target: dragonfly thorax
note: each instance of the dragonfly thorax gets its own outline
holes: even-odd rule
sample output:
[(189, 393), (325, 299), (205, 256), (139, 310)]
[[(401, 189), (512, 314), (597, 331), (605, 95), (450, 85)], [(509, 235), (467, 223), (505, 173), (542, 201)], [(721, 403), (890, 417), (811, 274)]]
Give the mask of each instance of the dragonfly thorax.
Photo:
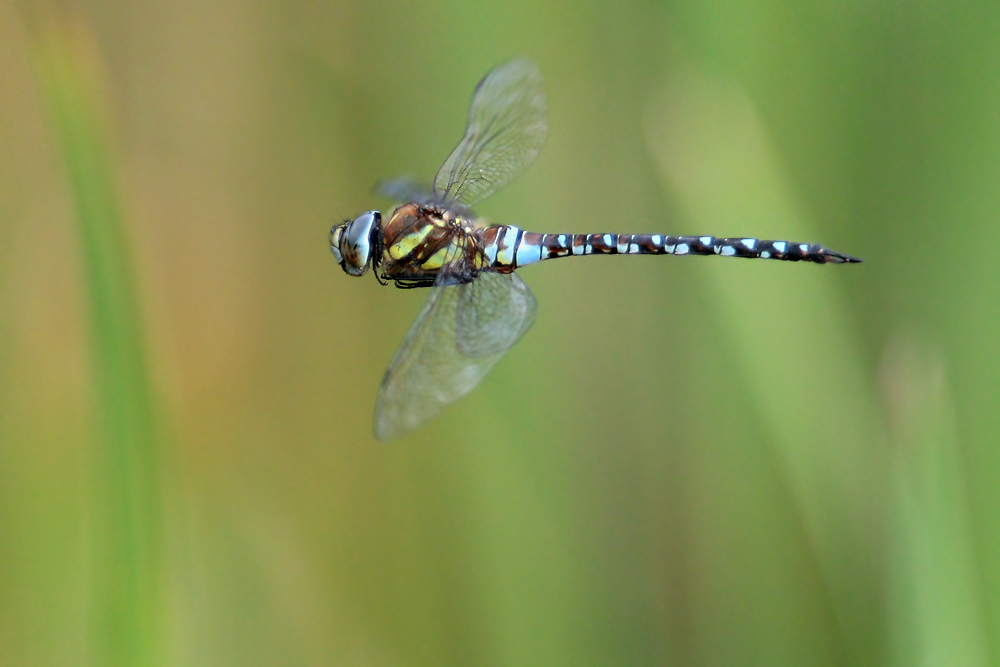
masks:
[(378, 257), (381, 252), (381, 214), (377, 211), (369, 211), (351, 221), (346, 221), (340, 225), (335, 225), (330, 231), (330, 247), (336, 259), (346, 273), (353, 276), (361, 276), (365, 274), (372, 263), (373, 257)]

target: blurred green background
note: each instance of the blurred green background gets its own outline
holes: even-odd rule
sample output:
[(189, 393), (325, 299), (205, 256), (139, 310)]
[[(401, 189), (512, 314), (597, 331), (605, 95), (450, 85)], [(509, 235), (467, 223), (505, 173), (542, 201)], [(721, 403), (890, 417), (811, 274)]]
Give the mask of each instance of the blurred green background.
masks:
[[(1000, 6), (993, 0), (963, 2), (530, 2), (280, 1), (0, 2), (0, 665), (1000, 665), (1000, 297)], [(327, 249), (329, 225), (386, 203), (371, 192), (377, 179), (410, 173), (428, 182), (461, 134), (471, 90), (487, 69), (516, 54), (536, 60), (547, 79), (551, 129), (546, 149), (528, 174), (478, 208), (488, 218), (539, 231), (746, 235), (816, 242), (866, 259), (856, 267), (684, 258), (592, 258), (543, 263), (520, 272), (540, 301), (539, 321), (474, 393), (401, 442), (375, 443), (371, 409), (384, 369), (427, 295), (345, 277)]]

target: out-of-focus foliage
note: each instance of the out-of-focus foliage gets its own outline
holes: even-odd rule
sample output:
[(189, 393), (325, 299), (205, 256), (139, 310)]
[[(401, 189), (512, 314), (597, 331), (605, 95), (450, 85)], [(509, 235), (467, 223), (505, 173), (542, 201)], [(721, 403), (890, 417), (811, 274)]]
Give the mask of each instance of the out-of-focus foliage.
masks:
[[(1000, 261), (1000, 6), (995, 2), (700, 2), (218, 2), (0, 3), (0, 664), (332, 665), (987, 665), (1000, 656)], [(535, 326), (474, 393), (401, 442), (377, 444), (370, 433), (374, 397), (386, 365), (427, 294), (345, 277), (326, 248), (329, 224), (388, 203), (371, 192), (378, 179), (407, 173), (427, 181), (461, 135), (471, 89), (488, 68), (516, 54), (533, 59), (546, 76), (552, 130), (532, 170), (478, 208), (482, 215), (537, 231), (751, 235), (816, 242), (866, 259), (860, 266), (821, 266), (698, 258), (585, 258), (543, 263), (520, 272), (541, 303)]]

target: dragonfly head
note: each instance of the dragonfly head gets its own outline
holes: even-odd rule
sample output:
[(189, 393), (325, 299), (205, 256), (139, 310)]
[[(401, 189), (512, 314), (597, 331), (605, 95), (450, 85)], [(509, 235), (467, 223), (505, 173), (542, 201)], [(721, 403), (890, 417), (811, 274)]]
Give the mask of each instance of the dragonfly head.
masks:
[(342, 224), (333, 226), (330, 233), (330, 243), (331, 249), (336, 259), (345, 272), (353, 276), (361, 276), (365, 274), (372, 263), (373, 252), (377, 253), (381, 252), (379, 245), (381, 226), (381, 214), (377, 211), (370, 211), (363, 214), (352, 221), (346, 221)]

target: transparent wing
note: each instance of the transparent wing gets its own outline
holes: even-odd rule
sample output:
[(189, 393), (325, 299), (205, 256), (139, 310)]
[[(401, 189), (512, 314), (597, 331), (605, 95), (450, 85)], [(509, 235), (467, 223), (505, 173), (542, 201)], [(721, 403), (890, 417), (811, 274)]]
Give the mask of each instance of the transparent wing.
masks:
[(375, 191), (381, 196), (402, 203), (416, 203), (447, 208), (465, 217), (473, 219), (474, 215), (469, 207), (459, 202), (454, 201), (446, 203), (431, 189), (411, 177), (405, 176), (400, 178), (383, 180), (376, 184)]
[(456, 322), (456, 346), (462, 355), (473, 358), (503, 353), (517, 342), (536, 320), (537, 302), (527, 285), (515, 274), (483, 273), (459, 292)]
[(389, 180), (383, 180), (377, 183), (375, 190), (379, 195), (398, 202), (426, 204), (436, 203), (437, 199), (436, 195), (424, 185), (408, 176)]
[(382, 439), (398, 437), (412, 430), (473, 389), (512, 345), (528, 330), (535, 319), (537, 303), (527, 286), (514, 274), (481, 273), (473, 282), (460, 285), (449, 285), (446, 278), (440, 278), (391, 363), (381, 386), (376, 404), (374, 428), (376, 437)]
[(438, 171), (434, 183), (434, 193), (444, 204), (459, 203), (471, 207), (504, 186), (525, 170), (537, 157), (544, 143), (547, 132), (547, 110), (542, 78), (535, 64), (523, 59), (516, 59), (495, 68), (480, 81), (473, 95), (464, 136)]

